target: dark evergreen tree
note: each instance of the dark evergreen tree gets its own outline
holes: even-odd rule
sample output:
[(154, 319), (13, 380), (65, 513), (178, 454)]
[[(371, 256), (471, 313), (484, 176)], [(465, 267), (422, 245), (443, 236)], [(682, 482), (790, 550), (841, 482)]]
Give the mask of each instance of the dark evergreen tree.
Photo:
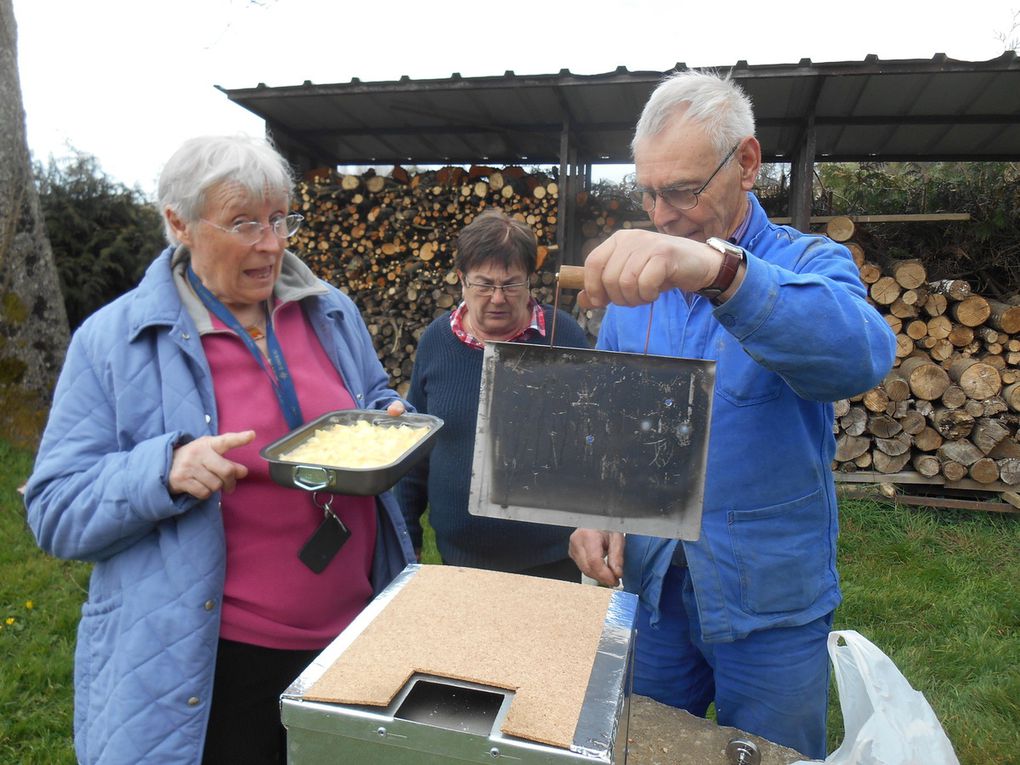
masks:
[(52, 159), (45, 168), (37, 164), (35, 169), (41, 205), (60, 277), (68, 319), (73, 330), (94, 311), (137, 284), (147, 266), (165, 245), (159, 213), (139, 190), (127, 188), (106, 176), (93, 156), (72, 149), (71, 155), (61, 159)]

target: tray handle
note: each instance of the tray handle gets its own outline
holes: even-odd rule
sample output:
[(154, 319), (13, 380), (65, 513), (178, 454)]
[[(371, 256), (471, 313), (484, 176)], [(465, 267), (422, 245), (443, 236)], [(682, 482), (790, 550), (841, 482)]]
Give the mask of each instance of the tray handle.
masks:
[(310, 491), (316, 491), (327, 488), (330, 484), (330, 475), (328, 470), (322, 467), (305, 465), (298, 465), (293, 468), (293, 483), (298, 487)]

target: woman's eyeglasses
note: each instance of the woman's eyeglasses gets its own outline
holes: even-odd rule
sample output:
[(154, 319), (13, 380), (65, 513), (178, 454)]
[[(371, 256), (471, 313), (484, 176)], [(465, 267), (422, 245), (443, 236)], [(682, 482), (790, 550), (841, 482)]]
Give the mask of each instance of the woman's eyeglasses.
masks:
[(263, 224), (257, 221), (248, 221), (236, 224), (230, 227), (225, 227), (203, 218), (200, 221), (236, 237), (245, 244), (252, 245), (258, 242), (263, 238), (265, 229), (270, 228), (274, 235), (280, 239), (288, 239), (296, 233), (304, 220), (303, 216), (296, 213), (271, 219), (268, 224)]
[(497, 285), (485, 283), (473, 283), (465, 280), (464, 284), (473, 291), (476, 295), (484, 297), (492, 296), (496, 290), (502, 290), (504, 297), (509, 298), (519, 295), (528, 289), (529, 285), (527, 281), (502, 285)]

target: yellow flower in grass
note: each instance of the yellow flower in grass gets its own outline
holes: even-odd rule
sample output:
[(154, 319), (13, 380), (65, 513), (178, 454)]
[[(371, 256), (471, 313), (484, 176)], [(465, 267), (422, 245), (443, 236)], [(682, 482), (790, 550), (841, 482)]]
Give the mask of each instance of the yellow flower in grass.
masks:
[(25, 608), (29, 610), (31, 610), (34, 608), (34, 604), (32, 600), (29, 600), (25, 602)]
[(15, 622), (15, 618), (13, 617), (7, 617), (5, 621), (5, 624), (9, 626), (13, 625)]

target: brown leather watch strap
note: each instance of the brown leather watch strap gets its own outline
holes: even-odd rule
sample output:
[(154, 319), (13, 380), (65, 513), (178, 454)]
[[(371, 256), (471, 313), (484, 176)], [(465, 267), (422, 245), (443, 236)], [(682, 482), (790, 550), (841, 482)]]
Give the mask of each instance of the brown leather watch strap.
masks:
[(702, 295), (707, 297), (716, 305), (718, 299), (732, 284), (743, 258), (743, 251), (736, 247), (721, 249), (723, 257), (720, 269), (711, 285), (698, 291)]

